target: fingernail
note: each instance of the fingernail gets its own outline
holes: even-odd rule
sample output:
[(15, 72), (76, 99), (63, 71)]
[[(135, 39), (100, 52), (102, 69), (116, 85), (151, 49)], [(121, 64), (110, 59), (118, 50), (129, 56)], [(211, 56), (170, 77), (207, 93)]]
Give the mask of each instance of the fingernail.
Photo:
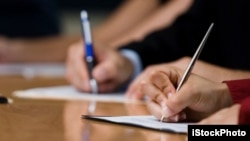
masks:
[(181, 117), (177, 114), (174, 119), (175, 119), (175, 122), (178, 122), (180, 118)]
[(166, 105), (164, 101), (162, 101), (161, 100), (160, 105), (162, 108), (162, 110), (165, 106), (166, 108)]
[(167, 98), (171, 98), (173, 95), (170, 91), (167, 95)]
[(182, 121), (183, 120), (186, 120), (187, 117), (185, 113), (183, 112), (181, 116)]
[(180, 119), (180, 117), (178, 113), (177, 115), (175, 115), (169, 118), (170, 120), (174, 122), (178, 122)]
[(167, 105), (162, 101), (161, 104), (162, 111), (162, 115), (167, 118), (171, 116), (173, 112), (169, 109)]

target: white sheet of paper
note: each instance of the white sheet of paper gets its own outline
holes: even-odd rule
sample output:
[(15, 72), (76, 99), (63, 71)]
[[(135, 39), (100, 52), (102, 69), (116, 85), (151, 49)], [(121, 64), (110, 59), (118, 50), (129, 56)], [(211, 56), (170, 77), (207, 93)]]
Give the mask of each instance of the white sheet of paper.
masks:
[(188, 123), (171, 123), (161, 122), (156, 118), (155, 117), (150, 115), (140, 116), (98, 116), (86, 115), (82, 115), (82, 118), (85, 119), (96, 120), (101, 121), (108, 122), (125, 125), (140, 127), (161, 131), (164, 131), (176, 133), (187, 133), (188, 131)]
[(7, 64), (0, 64), (0, 75), (20, 75), (26, 78), (31, 78), (36, 76), (51, 77), (64, 77), (65, 73), (65, 64), (63, 63), (11, 63)]
[(127, 102), (130, 100), (126, 98), (125, 97), (123, 93), (113, 93), (97, 94), (87, 93), (81, 92), (77, 90), (72, 86), (54, 86), (52, 87), (42, 87), (23, 90), (14, 91), (13, 94), (16, 97), (22, 98), (41, 99), (49, 99), (68, 100), (92, 100), (106, 102)]

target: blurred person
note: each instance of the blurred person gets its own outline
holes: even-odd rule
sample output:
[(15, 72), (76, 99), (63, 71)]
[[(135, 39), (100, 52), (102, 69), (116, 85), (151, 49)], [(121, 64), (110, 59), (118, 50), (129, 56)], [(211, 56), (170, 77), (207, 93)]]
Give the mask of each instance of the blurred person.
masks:
[[(46, 0), (44, 1), (35, 0), (19, 1), (9, 1), (5, 0), (1, 2), (1, 12), (0, 16), (2, 17), (0, 32), (0, 62), (33, 62), (64, 61), (68, 46), (82, 38), (78, 35), (70, 36), (61, 35), (60, 31), (60, 25), (59, 12), (55, 2)], [(150, 0), (146, 2), (139, 0), (133, 1), (126, 1), (110, 15), (110, 17), (94, 29), (94, 36), (97, 41), (103, 44), (108, 44), (111, 46), (118, 46), (127, 42), (141, 38), (153, 30), (159, 29), (166, 25), (168, 25), (173, 21), (176, 16), (185, 11), (185, 9), (190, 5), (191, 0), (180, 1), (172, 0)], [(44, 57), (44, 53), (46, 53), (46, 57)], [(128, 18), (130, 22), (127, 22)]]
[[(140, 73), (141, 69), (146, 69), (141, 75), (146, 74), (149, 72), (147, 68), (154, 68), (154, 64), (168, 63), (184, 69), (188, 63), (183, 63), (188, 59), (180, 59), (186, 56), (189, 57), (193, 55), (205, 32), (211, 23), (214, 22), (214, 28), (200, 56), (200, 60), (207, 62), (206, 69), (196, 64), (196, 73), (201, 74), (205, 77), (218, 81), (229, 79), (236, 79), (245, 77), (244, 70), (250, 70), (250, 65), (246, 60), (250, 59), (248, 54), (250, 45), (248, 40), (249, 22), (243, 17), (247, 17), (249, 1), (246, 0), (229, 2), (225, 0), (215, 1), (217, 0), (202, 0), (204, 1), (195, 0), (187, 12), (182, 14), (169, 26), (163, 29), (154, 32), (148, 35), (141, 41), (134, 42), (120, 47), (119, 51), (115, 50), (110, 50), (99, 47), (95, 47), (95, 51), (98, 64), (93, 71), (93, 75), (100, 87), (100, 92), (107, 92), (114, 91), (122, 85), (126, 84), (135, 78)], [(82, 50), (82, 43), (71, 47), (68, 53), (67, 66), (67, 79), (78, 89), (84, 91), (90, 91), (85, 63), (83, 60), (84, 53)], [(143, 98), (143, 94), (138, 89), (139, 81), (139, 77), (129, 85), (126, 95), (129, 97), (138, 99)], [(237, 73), (231, 73), (231, 70), (236, 70)], [(129, 55), (123, 53), (130, 51)], [(219, 70), (214, 74), (214, 70)], [(229, 73), (224, 74), (225, 71)], [(236, 7), (233, 9), (230, 7)]]
[(80, 36), (66, 36), (61, 34), (60, 23), (60, 17), (58, 8), (55, 2), (50, 0), (27, 0), (23, 1), (13, 0), (12, 1), (6, 0), (2, 0), (0, 3), (0, 53), (0, 62), (10, 63), (11, 62), (37, 62), (44, 61), (42, 62), (57, 61), (61, 62), (65, 61), (67, 49), (69, 45), (77, 40)]
[[(125, 82), (127, 78), (131, 75), (132, 71), (132, 64), (129, 62), (124, 62), (122, 56), (119, 54), (115, 56), (116, 52), (112, 53), (114, 51), (109, 52), (110, 49), (115, 48), (115, 49), (120, 47), (123, 45), (133, 41), (138, 41), (142, 40), (145, 36), (153, 31), (159, 30), (167, 26), (170, 26), (176, 18), (186, 11), (191, 5), (193, 0), (150, 0), (146, 1), (138, 0), (132, 1), (126, 1), (106, 19), (103, 23), (98, 26), (94, 28), (93, 36), (93, 40), (96, 54), (98, 61), (102, 58), (104, 59), (108, 56), (117, 61), (115, 64), (119, 65), (121, 69), (124, 65), (129, 68), (122, 71), (127, 74), (121, 77), (123, 78), (118, 78), (118, 80), (110, 80), (107, 85), (100, 85), (101, 92), (106, 92), (111, 91), (118, 88), (121, 83)], [(82, 59), (84, 55), (84, 51), (82, 50), (83, 42), (85, 42), (81, 40), (71, 45), (68, 52), (67, 63), (67, 79), (76, 86), (80, 90), (90, 91), (88, 83), (82, 83), (88, 81), (87, 73), (86, 73), (84, 64)], [(129, 70), (129, 73), (125, 72)]]
[(145, 36), (154, 31), (159, 30), (163, 28), (172, 24), (178, 16), (187, 11), (192, 4), (193, 0), (145, 0), (147, 1), (139, 0), (124, 0), (118, 8), (113, 11), (102, 23), (95, 27), (93, 32), (94, 34), (94, 39), (98, 44), (102, 43), (110, 47), (116, 48), (131, 42), (134, 41), (138, 41), (142, 40)]

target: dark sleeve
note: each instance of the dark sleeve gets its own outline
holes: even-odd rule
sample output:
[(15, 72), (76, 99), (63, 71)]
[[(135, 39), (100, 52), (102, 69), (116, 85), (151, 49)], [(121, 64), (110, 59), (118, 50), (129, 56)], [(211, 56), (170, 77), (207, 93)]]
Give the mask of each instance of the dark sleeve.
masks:
[[(135, 51), (139, 56), (142, 62), (143, 69), (148, 66), (155, 64), (164, 63), (178, 59), (185, 56), (192, 56), (200, 43), (208, 28), (211, 23), (211, 19), (204, 15), (204, 13), (210, 14), (212, 10), (203, 10), (206, 9), (200, 6), (206, 5), (201, 1), (195, 1), (188, 12), (180, 16), (176, 19), (172, 25), (166, 27), (147, 35), (142, 41), (130, 43), (119, 48), (120, 49), (129, 49)], [(204, 54), (208, 54), (205, 48), (199, 57), (202, 59)], [(213, 36), (211, 32), (211, 36)]]
[(160, 4), (162, 4), (168, 1), (169, 0), (158, 0)]
[(248, 79), (232, 80), (228, 81), (224, 81), (224, 83), (226, 83), (228, 87), (232, 97), (233, 103), (240, 103), (248, 97), (250, 96), (250, 78)]
[(133, 42), (120, 48), (121, 49), (129, 49), (135, 51), (139, 56), (142, 62), (143, 69), (144, 68), (148, 66), (148, 65), (165, 62), (170, 61), (176, 59), (182, 55), (182, 51), (181, 50), (178, 46), (178, 42), (176, 41), (177, 37), (176, 33), (176, 29), (177, 28), (174, 27), (170, 28), (166, 28), (162, 30), (157, 31), (148, 35), (143, 41), (137, 42)]
[(239, 124), (250, 124), (250, 95), (248, 98), (244, 99), (241, 103), (241, 105), (239, 115)]

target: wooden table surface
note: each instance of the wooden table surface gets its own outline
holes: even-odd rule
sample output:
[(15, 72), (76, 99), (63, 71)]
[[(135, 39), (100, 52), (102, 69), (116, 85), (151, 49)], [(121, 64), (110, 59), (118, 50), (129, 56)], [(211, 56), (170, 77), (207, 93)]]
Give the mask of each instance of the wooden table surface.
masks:
[[(182, 134), (176, 134), (163, 132), (159, 132), (150, 130), (119, 125), (102, 123), (83, 119), (81, 119), (81, 115), (86, 114), (89, 101), (75, 101), (53, 100), (45, 100), (14, 98), (11, 93), (16, 90), (21, 90), (36, 87), (61, 85), (68, 84), (64, 78), (35, 78), (28, 80), (18, 76), (0, 76), (0, 94), (6, 96), (13, 98), (14, 102), (11, 104), (0, 104), (0, 141), (184, 141), (187, 136)], [(134, 104), (98, 102), (95, 113), (97, 115), (117, 116), (132, 115), (142, 115), (149, 114), (145, 104)]]

